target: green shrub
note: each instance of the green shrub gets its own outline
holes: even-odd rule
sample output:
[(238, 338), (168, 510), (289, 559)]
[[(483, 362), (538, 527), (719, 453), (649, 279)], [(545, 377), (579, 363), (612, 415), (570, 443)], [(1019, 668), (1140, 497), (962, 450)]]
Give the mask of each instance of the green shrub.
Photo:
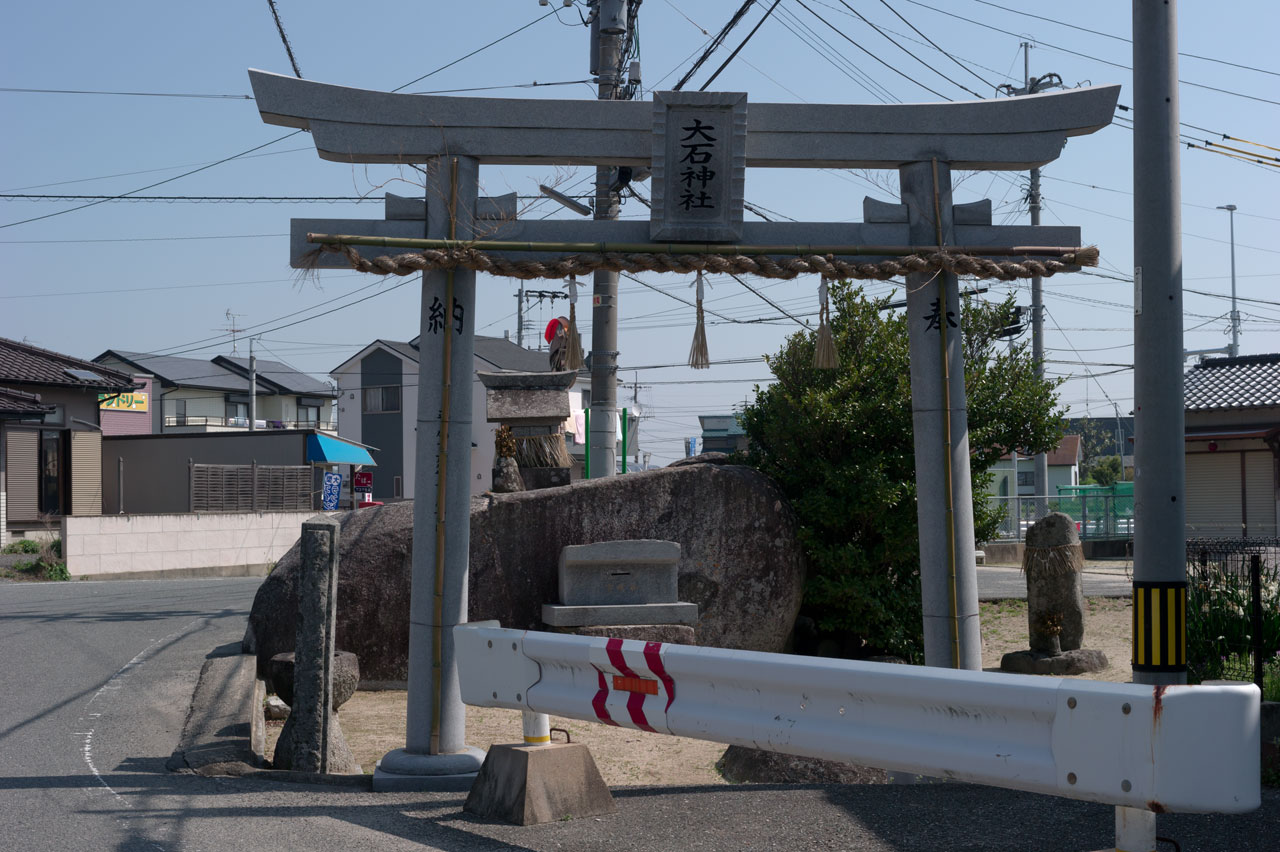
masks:
[(26, 575), (32, 578), (53, 581), (69, 581), (71, 577), (65, 563), (61, 561), (46, 562), (40, 559), (21, 561), (12, 566), (12, 570)]
[[(1194, 683), (1217, 679), (1252, 680), (1252, 596), (1249, 572), (1242, 567), (1247, 564), (1248, 554), (1232, 554), (1223, 560), (1189, 564), (1186, 630), (1188, 681)], [(1280, 585), (1277, 567), (1262, 560), (1262, 621), (1261, 644), (1267, 659), (1267, 678), (1274, 693), (1280, 693), (1280, 658), (1275, 657), (1280, 648)]]
[(21, 539), (4, 546), (0, 552), (7, 554), (23, 554), (34, 555), (40, 552), (40, 542), (28, 539)]
[(70, 581), (71, 577), (65, 563), (60, 561), (49, 564), (43, 564), (43, 578), (50, 581)]
[[(803, 331), (791, 336), (779, 352), (765, 358), (778, 382), (757, 390), (756, 402), (745, 407), (740, 420), (750, 442), (745, 461), (770, 477), (789, 499), (798, 519), (798, 537), (807, 557), (808, 574), (802, 611), (822, 633), (838, 635), (865, 653), (890, 653), (917, 662), (922, 656), (922, 624), (914, 456), (907, 322), (903, 313), (883, 313), (887, 300), (870, 300), (846, 281), (831, 285), (832, 331), (841, 364), (836, 370), (814, 368), (815, 332)], [(1010, 351), (996, 336), (1007, 323), (1012, 303), (963, 305), (962, 311), (976, 539), (985, 540), (995, 535), (1001, 513), (983, 496), (992, 466), (1011, 445), (1034, 452), (1056, 446), (1063, 428), (1052, 381), (1037, 380), (1034, 363), (1023, 346)]]

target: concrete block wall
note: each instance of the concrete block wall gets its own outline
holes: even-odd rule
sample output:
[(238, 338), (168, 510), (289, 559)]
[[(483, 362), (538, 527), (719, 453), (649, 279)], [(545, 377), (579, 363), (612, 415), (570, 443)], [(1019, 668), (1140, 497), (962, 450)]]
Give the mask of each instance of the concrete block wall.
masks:
[(63, 550), (69, 573), (75, 578), (117, 578), (145, 576), (224, 576), (264, 574), (299, 539), (301, 524), (318, 513), (311, 511), (297, 512), (202, 513), (180, 514), (125, 514), (63, 518), (62, 525)]

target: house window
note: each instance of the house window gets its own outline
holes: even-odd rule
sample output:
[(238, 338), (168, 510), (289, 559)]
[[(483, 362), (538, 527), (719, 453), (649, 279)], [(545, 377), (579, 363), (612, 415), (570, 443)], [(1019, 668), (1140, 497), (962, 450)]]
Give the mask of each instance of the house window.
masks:
[(368, 387), (363, 389), (362, 398), (362, 412), (367, 413), (386, 413), (399, 412), (401, 407), (400, 402), (400, 386), (383, 386), (381, 387)]
[(63, 448), (64, 432), (60, 430), (42, 430), (40, 434), (40, 455), (38, 508), (41, 513), (57, 515), (64, 514), (63, 509), (65, 453)]
[(174, 416), (174, 425), (182, 426), (186, 425), (187, 407), (187, 401), (183, 399), (172, 400)]
[(1019, 471), (1017, 475), (1017, 483), (1019, 487), (1026, 486), (1035, 486), (1035, 471)]
[(247, 425), (248, 415), (248, 404), (243, 402), (232, 402), (228, 401), (225, 405), (225, 415), (230, 426), (232, 420), (243, 420)]
[(306, 428), (314, 428), (319, 422), (319, 414), (320, 410), (318, 406), (313, 406), (299, 405), (298, 410), (298, 421)]

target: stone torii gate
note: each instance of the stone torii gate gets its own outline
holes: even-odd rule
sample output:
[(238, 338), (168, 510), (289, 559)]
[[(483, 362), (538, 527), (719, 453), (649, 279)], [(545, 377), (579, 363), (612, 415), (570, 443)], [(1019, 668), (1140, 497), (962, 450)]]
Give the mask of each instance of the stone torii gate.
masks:
[[(1032, 258), (1049, 254), (1031, 247), (1080, 245), (1078, 227), (992, 226), (990, 201), (952, 205), (952, 169), (1026, 171), (1057, 159), (1068, 137), (1093, 133), (1111, 122), (1120, 87), (1093, 87), (1009, 99), (938, 104), (876, 105), (750, 104), (742, 93), (657, 93), (653, 102), (458, 98), (373, 92), (250, 70), (256, 102), (265, 123), (310, 130), (320, 158), (345, 163), (426, 164), (425, 203), (389, 202), (384, 220), (292, 220), (292, 265), (348, 268), (352, 255), (316, 254), (307, 234), (360, 234), (394, 247), (407, 239), (514, 241), (531, 244), (516, 256), (507, 246), (487, 252), (494, 257), (553, 260), (546, 243), (644, 244), (662, 252), (678, 243), (732, 244), (743, 249), (811, 246), (828, 261), (863, 263), (887, 259), (852, 250), (855, 246), (946, 247), (980, 256)], [(461, 266), (424, 271), (422, 289), (407, 742), (381, 762), (374, 789), (425, 789), (455, 783), (481, 765), (482, 753), (467, 746), (450, 628), (466, 620), (469, 535), (469, 459), (476, 272)], [(957, 275), (937, 267), (906, 275), (926, 664), (979, 670), (980, 645), (963, 361), (956, 309), (960, 302)], [(654, 212), (650, 221), (520, 221), (509, 215), (509, 201), (478, 197), (478, 167), (492, 164), (621, 166), (652, 168)], [(864, 223), (742, 222), (744, 167), (897, 169), (901, 190), (900, 205), (864, 199)], [(379, 259), (384, 249), (352, 245), (359, 258)], [(612, 436), (612, 421), (600, 424)]]

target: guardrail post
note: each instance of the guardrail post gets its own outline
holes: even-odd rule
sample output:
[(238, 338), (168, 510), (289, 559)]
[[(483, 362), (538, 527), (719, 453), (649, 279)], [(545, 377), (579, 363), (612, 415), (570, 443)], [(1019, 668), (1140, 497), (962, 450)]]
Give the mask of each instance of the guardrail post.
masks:
[(1115, 852), (1153, 852), (1156, 848), (1156, 813), (1147, 810), (1119, 806), (1115, 807)]
[(531, 746), (545, 745), (550, 743), (550, 720), (548, 714), (529, 711), (522, 711), (523, 738), (526, 745)]

